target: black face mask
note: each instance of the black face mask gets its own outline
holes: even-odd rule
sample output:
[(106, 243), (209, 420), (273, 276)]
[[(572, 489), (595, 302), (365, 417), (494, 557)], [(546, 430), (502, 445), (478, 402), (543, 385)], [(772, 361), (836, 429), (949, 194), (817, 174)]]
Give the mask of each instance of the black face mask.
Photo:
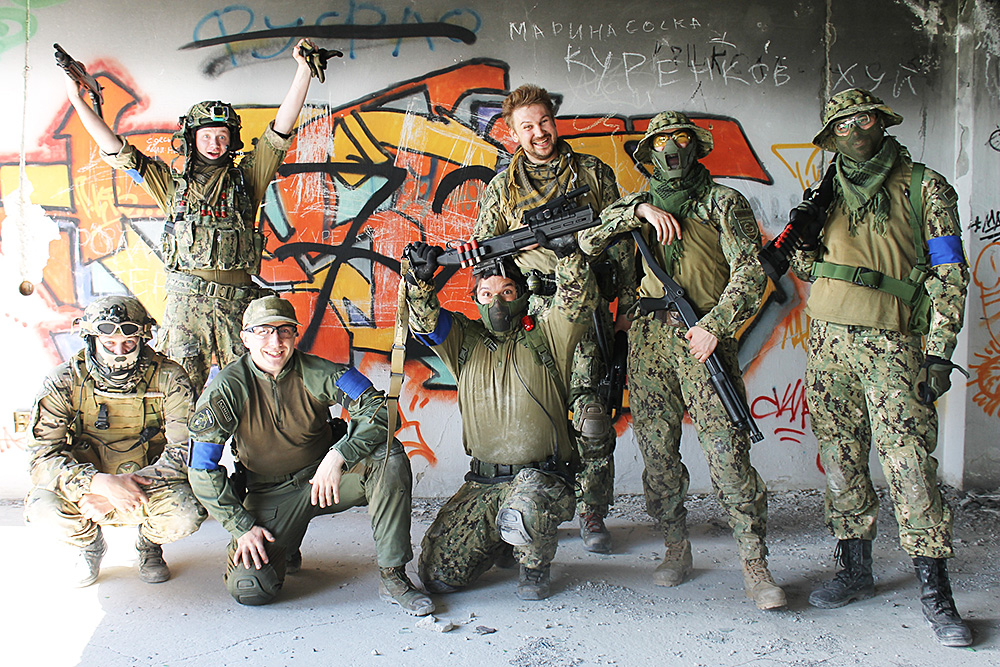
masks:
[(500, 334), (505, 334), (511, 331), (518, 320), (526, 313), (530, 294), (526, 292), (512, 301), (504, 301), (499, 295), (495, 296), (489, 304), (482, 304), (477, 300), (476, 305), (484, 325), (491, 333)]

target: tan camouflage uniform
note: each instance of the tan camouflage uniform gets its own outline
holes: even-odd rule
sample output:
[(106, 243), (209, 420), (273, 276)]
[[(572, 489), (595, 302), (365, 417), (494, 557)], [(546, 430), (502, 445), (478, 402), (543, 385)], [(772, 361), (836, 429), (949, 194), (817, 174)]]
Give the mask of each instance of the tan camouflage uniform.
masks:
[[(750, 463), (750, 443), (745, 433), (735, 430), (710, 382), (708, 371), (690, 352), (683, 325), (662, 321), (651, 314), (636, 317), (629, 332), (629, 397), (635, 434), (644, 458), (643, 482), (648, 513), (656, 519), (668, 544), (688, 539), (684, 502), (690, 476), (680, 457), (681, 423), (686, 409), (696, 428), (718, 498), (730, 515), (730, 520), (743, 560), (762, 558), (768, 553), (764, 542), (767, 508), (765, 484)], [(737, 363), (736, 331), (757, 310), (767, 281), (755, 257), (761, 246), (758, 226), (744, 196), (732, 189), (715, 183), (694, 206), (692, 217), (680, 218), (682, 236), (688, 244), (671, 277), (687, 289), (693, 279), (713, 283), (718, 302), (692, 303), (698, 313), (705, 313), (697, 324), (720, 339), (715, 353), (740, 393), (746, 395)], [(581, 248), (587, 253), (600, 252), (613, 237), (640, 228), (655, 254), (658, 244), (645, 223), (633, 214), (637, 204), (652, 201), (648, 192), (626, 196), (603, 212), (601, 226), (580, 233)], [(655, 279), (647, 269), (640, 296), (661, 297), (662, 287), (655, 293)], [(694, 247), (696, 225), (707, 239), (717, 238), (717, 246)]]
[[(175, 224), (174, 232), (163, 231), (163, 260), (167, 270), (165, 316), (158, 347), (187, 370), (196, 395), (201, 392), (208, 378), (213, 352), (222, 368), (247, 352), (239, 337), (241, 317), (250, 301), (270, 292), (254, 285), (250, 277), (259, 273), (264, 238), (255, 225), (256, 214), (265, 193), (291, 144), (291, 139), (282, 137), (269, 126), (235, 168), (225, 165), (203, 169), (203, 179), (216, 184), (207, 203), (188, 197), (186, 215)], [(122, 139), (124, 146), (116, 155), (102, 155), (113, 168), (125, 170), (155, 200), (170, 222), (178, 205), (176, 196), (185, 179), (162, 161), (149, 158)], [(231, 169), (219, 178), (217, 171)]]
[[(140, 525), (142, 534), (157, 545), (175, 541), (195, 532), (207, 515), (196, 500), (187, 481), (187, 421), (193, 405), (192, 390), (182, 367), (146, 347), (140, 358), (142, 381), (134, 390), (116, 396), (113, 390), (95, 394), (80, 389), (88, 377), (84, 349), (53, 371), (46, 380), (31, 412), (29, 450), (32, 487), (25, 501), (26, 521), (52, 529), (62, 541), (84, 549), (98, 538), (99, 525)], [(98, 473), (117, 474), (136, 473), (154, 481), (144, 488), (149, 500), (133, 512), (113, 511), (96, 523), (83, 516), (77, 502), (90, 491), (91, 480)], [(95, 410), (80, 405), (81, 396), (91, 396), (108, 406), (108, 429), (95, 428)], [(161, 428), (146, 444), (128, 450), (139, 440), (143, 425)]]

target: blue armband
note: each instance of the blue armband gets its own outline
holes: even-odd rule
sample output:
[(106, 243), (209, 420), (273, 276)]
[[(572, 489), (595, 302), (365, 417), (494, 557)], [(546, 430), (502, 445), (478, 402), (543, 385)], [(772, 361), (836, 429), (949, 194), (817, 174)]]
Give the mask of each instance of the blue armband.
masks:
[(438, 319), (437, 324), (433, 332), (427, 333), (415, 333), (414, 337), (425, 345), (430, 346), (440, 345), (447, 337), (453, 325), (453, 318), (451, 313), (446, 310), (441, 310)]
[(205, 470), (214, 470), (219, 468), (219, 462), (222, 456), (224, 445), (199, 441), (192, 441), (190, 445), (188, 465), (189, 468)]
[(140, 172), (136, 169), (128, 169), (124, 172), (129, 176), (130, 176), (135, 183), (141, 185), (144, 181), (144, 179)]
[(349, 397), (352, 401), (358, 399), (365, 391), (373, 386), (371, 381), (363, 374), (354, 368), (350, 368), (336, 380), (335, 385)]
[(931, 266), (954, 263), (966, 264), (961, 238), (956, 235), (951, 235), (927, 239), (927, 245), (930, 257), (930, 262)]

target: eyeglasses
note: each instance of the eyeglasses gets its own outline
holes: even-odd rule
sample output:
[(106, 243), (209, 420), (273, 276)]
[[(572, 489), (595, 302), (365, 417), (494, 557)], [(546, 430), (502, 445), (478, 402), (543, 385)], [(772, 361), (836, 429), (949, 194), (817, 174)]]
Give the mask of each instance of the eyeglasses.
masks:
[(870, 129), (875, 123), (877, 119), (877, 115), (869, 112), (862, 112), (850, 117), (839, 121), (833, 126), (834, 133), (838, 136), (847, 136), (851, 130), (851, 126), (854, 125), (862, 130)]
[(289, 339), (294, 338), (297, 334), (297, 327), (290, 325), (275, 326), (271, 325), (256, 325), (258, 326), (249, 327), (243, 330), (259, 338), (267, 338), (277, 332), (279, 339)]
[(138, 335), (141, 331), (142, 327), (136, 323), (126, 322), (99, 321), (94, 323), (93, 327), (99, 334), (106, 335), (112, 335), (119, 333), (125, 336), (131, 336)]
[(668, 141), (673, 140), (679, 147), (686, 147), (694, 138), (691, 133), (685, 130), (677, 130), (677, 131), (662, 133), (655, 136), (652, 141), (652, 148), (657, 151), (662, 151)]

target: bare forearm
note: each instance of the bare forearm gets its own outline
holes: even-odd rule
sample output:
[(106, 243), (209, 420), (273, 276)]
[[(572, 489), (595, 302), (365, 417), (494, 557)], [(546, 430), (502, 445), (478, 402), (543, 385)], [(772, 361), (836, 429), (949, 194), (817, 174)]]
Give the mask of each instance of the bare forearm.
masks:
[(276, 114), (273, 127), (276, 132), (285, 135), (291, 134), (305, 100), (309, 87), (311, 74), (307, 65), (299, 63), (291, 85), (285, 97)]

